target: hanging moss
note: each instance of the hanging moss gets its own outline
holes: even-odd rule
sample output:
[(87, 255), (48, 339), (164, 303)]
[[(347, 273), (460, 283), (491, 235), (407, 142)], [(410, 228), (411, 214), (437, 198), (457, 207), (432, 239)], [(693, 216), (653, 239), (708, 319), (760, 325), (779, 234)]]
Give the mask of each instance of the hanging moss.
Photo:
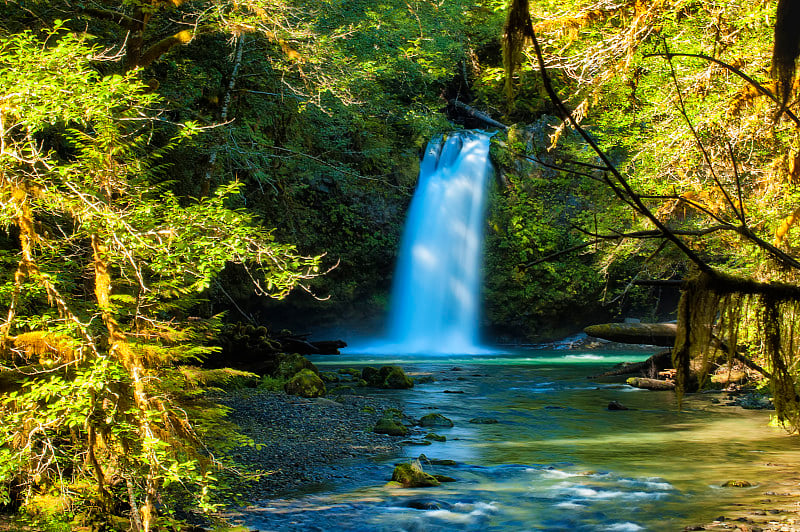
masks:
[(772, 389), (777, 418), (788, 429), (793, 432), (800, 430), (800, 396), (797, 389), (800, 372), (797, 367), (800, 356), (796, 351), (797, 335), (795, 324), (800, 313), (800, 290), (797, 286), (780, 283), (763, 283), (753, 280), (711, 272), (699, 274), (685, 282), (678, 308), (678, 332), (673, 353), (673, 363), (678, 371), (676, 378), (679, 401), (683, 393), (697, 390), (708, 375), (712, 363), (722, 353), (730, 363), (736, 355), (743, 355), (766, 368)]

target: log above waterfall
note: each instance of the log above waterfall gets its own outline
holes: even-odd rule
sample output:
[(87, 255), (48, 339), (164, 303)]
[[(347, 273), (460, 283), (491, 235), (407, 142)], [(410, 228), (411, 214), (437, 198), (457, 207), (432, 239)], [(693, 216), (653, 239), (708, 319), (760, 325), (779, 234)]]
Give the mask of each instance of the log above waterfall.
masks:
[(673, 323), (609, 323), (589, 326), (583, 330), (587, 335), (616, 342), (635, 344), (646, 344), (667, 347), (673, 347), (677, 333), (677, 324)]

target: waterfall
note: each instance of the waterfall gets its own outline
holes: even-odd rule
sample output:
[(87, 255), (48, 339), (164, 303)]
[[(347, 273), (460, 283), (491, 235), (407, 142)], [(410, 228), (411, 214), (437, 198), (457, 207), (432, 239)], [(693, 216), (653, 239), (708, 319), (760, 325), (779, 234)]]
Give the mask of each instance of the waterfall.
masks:
[(379, 345), (371, 346), (370, 352), (395, 353), (479, 353), (489, 351), (480, 346), (478, 330), (482, 252), (487, 182), (492, 169), (489, 160), (490, 135), (468, 130), (432, 140), (428, 145), (420, 167), (419, 182), (409, 210), (396, 270), (392, 294), (388, 338)]

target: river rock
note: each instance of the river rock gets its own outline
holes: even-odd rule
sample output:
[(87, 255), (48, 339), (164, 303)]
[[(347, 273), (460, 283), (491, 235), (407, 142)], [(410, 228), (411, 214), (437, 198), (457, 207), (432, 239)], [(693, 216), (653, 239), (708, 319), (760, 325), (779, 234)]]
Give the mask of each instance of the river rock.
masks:
[(454, 478), (444, 475), (435, 474), (434, 477), (437, 480), (441, 483), (451, 482), (455, 482), (458, 480)]
[(299, 354), (295, 353), (282, 353), (277, 356), (277, 367), (273, 374), (276, 378), (289, 379), (296, 374), (304, 370), (309, 370), (318, 376), (319, 372), (315, 365)]
[(433, 500), (415, 500), (406, 501), (405, 505), (406, 507), (415, 509), (420, 510), (435, 510), (450, 509), (451, 505), (445, 502)]
[(385, 434), (393, 436), (403, 436), (408, 435), (409, 429), (394, 417), (385, 416), (379, 419), (372, 431), (379, 434)]
[(619, 411), (628, 410), (628, 408), (619, 402), (617, 401), (611, 401), (608, 405), (608, 410), (613, 411)]
[(361, 378), (370, 386), (391, 389), (405, 389), (414, 387), (414, 381), (406, 375), (402, 368), (398, 366), (384, 366), (379, 369), (367, 366), (361, 370)]
[(426, 473), (417, 465), (409, 463), (404, 463), (396, 466), (393, 472), (391, 481), (400, 483), (404, 488), (427, 487), (432, 487), (439, 486), (440, 482), (432, 475)]
[(724, 487), (728, 487), (743, 488), (752, 487), (752, 485), (749, 481), (743, 480), (730, 480), (721, 485)]
[(616, 342), (635, 344), (646, 344), (667, 347), (674, 346), (677, 329), (677, 324), (673, 323), (609, 323), (589, 326), (583, 330), (587, 335)]
[(454, 426), (453, 421), (439, 413), (431, 413), (424, 416), (419, 420), (418, 425), (425, 427), (439, 427), (450, 428)]
[(309, 369), (303, 369), (297, 373), (285, 384), (284, 389), (287, 394), (310, 398), (325, 396), (326, 390), (324, 382), (319, 378), (315, 372)]
[(478, 424), (496, 424), (500, 422), (497, 419), (488, 417), (477, 417), (469, 420), (469, 423)]
[(446, 436), (440, 435), (433, 432), (429, 432), (425, 437), (425, 439), (440, 442), (444, 442), (447, 440)]

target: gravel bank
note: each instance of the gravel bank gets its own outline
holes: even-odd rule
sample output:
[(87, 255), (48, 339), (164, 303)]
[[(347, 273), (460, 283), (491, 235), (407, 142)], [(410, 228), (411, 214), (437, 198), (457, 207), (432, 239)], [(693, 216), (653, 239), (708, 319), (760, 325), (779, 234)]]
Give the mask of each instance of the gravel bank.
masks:
[(260, 449), (246, 448), (237, 451), (235, 458), (250, 468), (270, 472), (258, 481), (247, 485), (246, 499), (253, 501), (266, 499), (327, 483), (338, 476), (336, 464), (351, 458), (395, 454), (399, 448), (399, 438), (372, 433), (372, 429), (385, 408), (398, 408), (397, 403), (377, 397), (353, 395), (338, 396), (335, 401), (323, 398), (309, 399), (256, 389), (243, 389), (229, 392), (217, 398), (219, 402), (232, 408), (230, 418), (241, 427), (242, 433), (250, 437), (258, 444), (264, 444)]

